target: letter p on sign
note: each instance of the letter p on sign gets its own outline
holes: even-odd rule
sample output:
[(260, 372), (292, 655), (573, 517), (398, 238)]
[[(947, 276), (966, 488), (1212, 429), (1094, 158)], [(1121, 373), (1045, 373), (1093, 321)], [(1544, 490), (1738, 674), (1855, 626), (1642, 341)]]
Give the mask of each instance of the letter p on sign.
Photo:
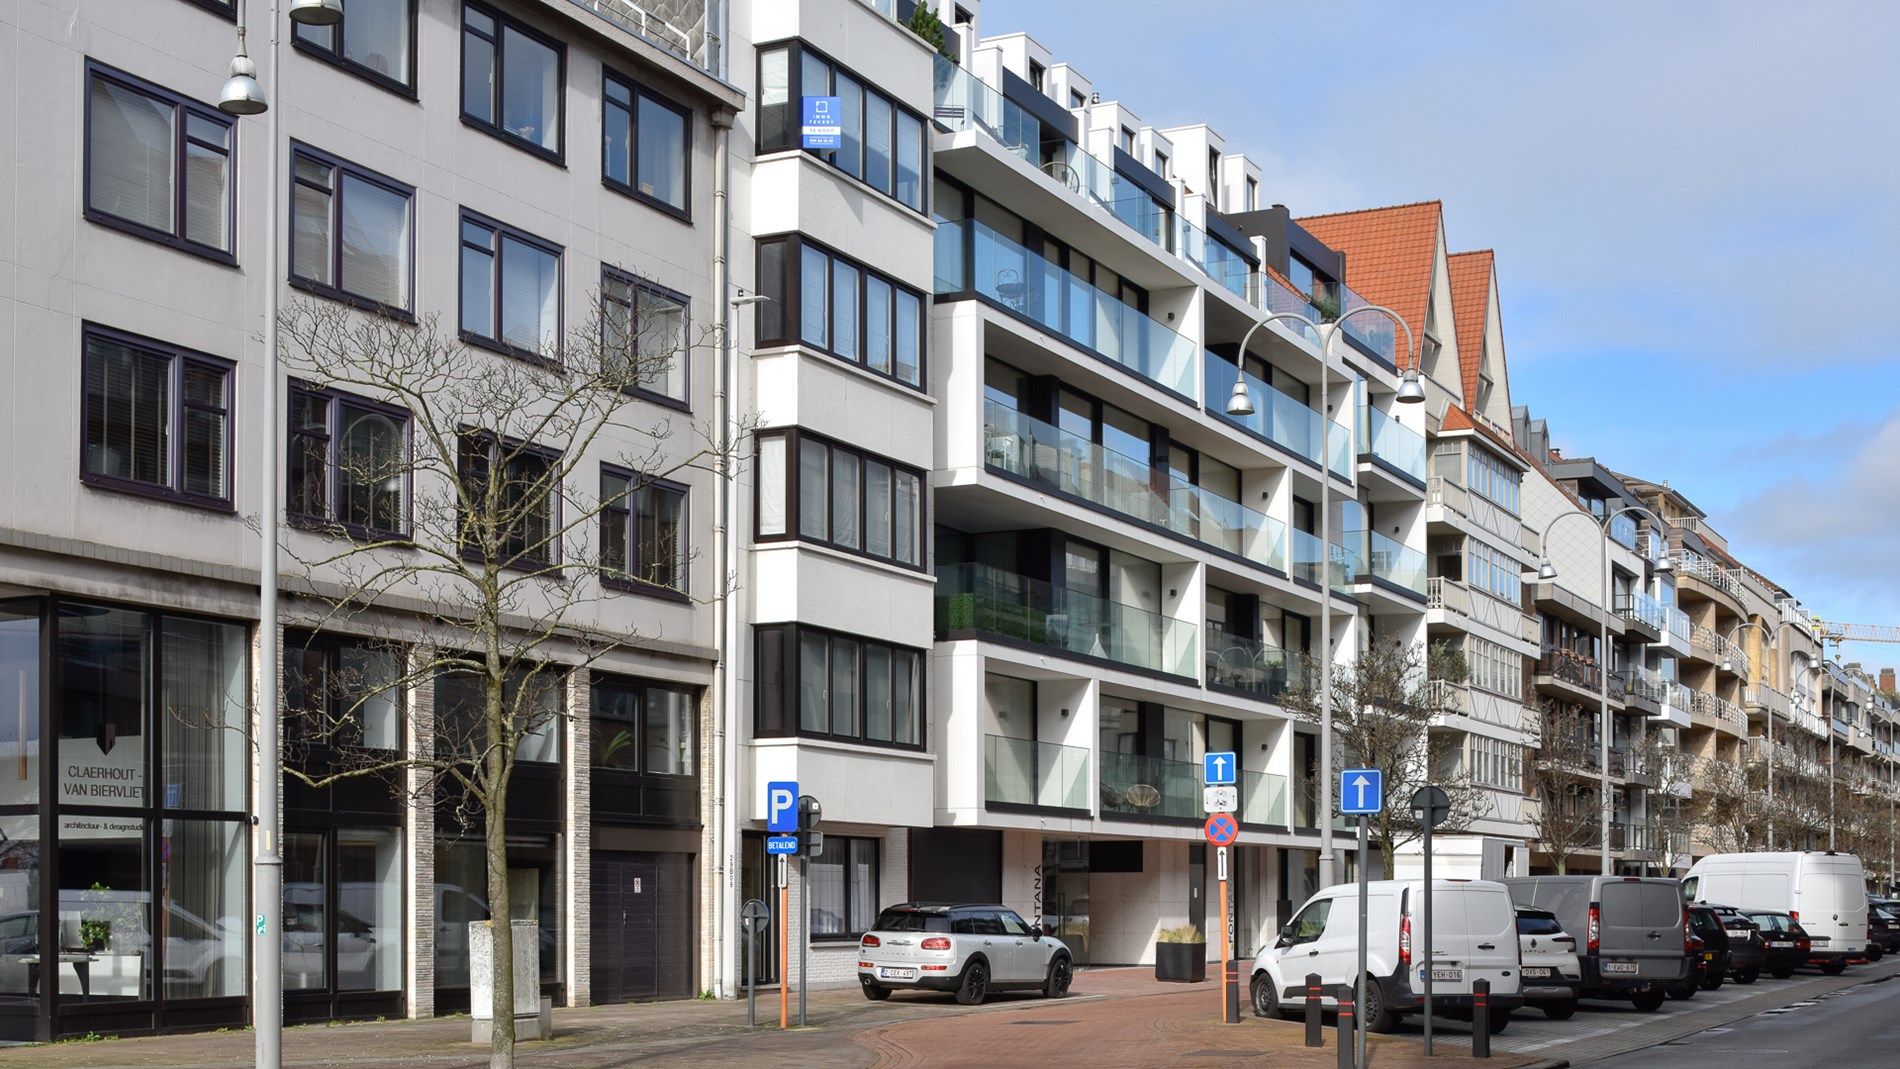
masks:
[(767, 783), (766, 812), (768, 830), (777, 833), (796, 832), (798, 824), (797, 802), (800, 790), (796, 781), (776, 781)]

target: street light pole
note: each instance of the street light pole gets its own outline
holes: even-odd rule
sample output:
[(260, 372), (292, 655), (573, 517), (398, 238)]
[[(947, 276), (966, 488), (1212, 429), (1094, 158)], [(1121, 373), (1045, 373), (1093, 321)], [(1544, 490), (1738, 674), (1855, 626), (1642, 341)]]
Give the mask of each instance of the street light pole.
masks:
[[(1776, 816), (1774, 800), (1775, 790), (1774, 761), (1774, 710), (1764, 701), (1762, 705), (1765, 711), (1767, 751), (1766, 766), (1766, 792), (1768, 812), (1767, 827), (1767, 849), (1772, 852), (1775, 847), (1775, 830)], [(1796, 622), (1791, 620), (1780, 622), (1771, 634), (1765, 625), (1755, 621), (1743, 621), (1731, 630), (1727, 638), (1731, 645), (1736, 645), (1736, 636), (1751, 628), (1761, 631), (1771, 646), (1780, 646), (1780, 632)], [(1751, 658), (1747, 675), (1751, 680), (1754, 675), (1754, 665)], [(1733, 667), (1725, 655), (1722, 666), (1725, 670)], [(1780, 674), (1785, 678), (1786, 668)]]

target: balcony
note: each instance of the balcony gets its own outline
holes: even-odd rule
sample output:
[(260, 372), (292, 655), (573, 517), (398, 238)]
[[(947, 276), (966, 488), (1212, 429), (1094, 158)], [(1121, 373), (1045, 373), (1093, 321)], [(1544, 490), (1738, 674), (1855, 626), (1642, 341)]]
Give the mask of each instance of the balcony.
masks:
[(1612, 518), (1609, 525), (1609, 536), (1619, 544), (1633, 551), (1637, 548), (1638, 536), (1638, 524), (1634, 517), (1627, 513), (1621, 513)]
[(1620, 681), (1625, 706), (1634, 707), (1651, 715), (1659, 715), (1667, 698), (1667, 682), (1658, 672), (1639, 666), (1635, 666), (1613, 674), (1613, 679)]
[[(1321, 542), (1318, 536), (1293, 528), (1289, 533), (1290, 552), (1289, 575), (1315, 587), (1320, 587), (1322, 566)], [(1364, 571), (1358, 552), (1334, 542), (1331, 547), (1331, 588), (1334, 592), (1350, 595), (1353, 579)]]
[(1358, 442), (1360, 460), (1374, 459), (1423, 486), (1426, 480), (1426, 454), (1424, 437), (1375, 407), (1362, 405)]
[(1679, 552), (1675, 566), (1678, 582), (1685, 578), (1692, 579), (1720, 591), (1734, 601), (1739, 609), (1743, 594), (1743, 585), (1729, 570), (1692, 550), (1685, 548)]
[(1743, 705), (1750, 710), (1760, 710), (1771, 715), (1777, 715), (1785, 718), (1789, 715), (1791, 706), (1788, 697), (1776, 688), (1761, 683), (1745, 688), (1743, 694)]
[(1692, 647), (1713, 663), (1728, 664), (1727, 671), (1745, 676), (1750, 672), (1750, 660), (1746, 652), (1738, 645), (1716, 631), (1698, 624), (1691, 624), (1690, 635)]
[(1714, 694), (1701, 691), (1689, 691), (1691, 718), (1701, 718), (1716, 726), (1738, 733), (1745, 731), (1745, 719), (1740, 708), (1733, 703)]
[[(1382, 314), (1374, 313), (1343, 320), (1341, 332), (1359, 348), (1383, 363), (1390, 370), (1396, 370), (1397, 329), (1392, 319)], [(1348, 316), (1357, 309), (1373, 305), (1342, 282), (1337, 284), (1340, 316)]]
[(1262, 306), (1260, 287), (1263, 275), (1244, 258), (1222, 242), (1210, 237), (1205, 230), (1177, 214), (1174, 219), (1174, 249), (1180, 257), (1200, 270), (1219, 285), (1247, 303), (1257, 308)]
[(982, 564), (957, 564), (938, 567), (935, 595), (935, 626), (938, 639), (983, 636), (1150, 672), (1195, 679), (1198, 628), (1142, 608), (1066, 589)]
[(1431, 679), (1426, 682), (1425, 698), (1431, 707), (1443, 709), (1450, 713), (1462, 716), (1471, 716), (1472, 708), (1470, 688), (1468, 683), (1439, 679)]
[(1209, 629), (1204, 656), (1207, 686), (1271, 702), (1303, 682), (1306, 662), (1304, 656), (1256, 640)]
[(1361, 581), (1376, 580), (1413, 594), (1421, 601), (1427, 601), (1426, 557), (1419, 551), (1408, 547), (1376, 531), (1367, 531), (1367, 548), (1364, 561), (1365, 568), (1357, 574)]
[(1591, 700), (1599, 697), (1602, 682), (1601, 667), (1574, 651), (1559, 646), (1544, 646), (1536, 663), (1535, 674), (1538, 685), (1553, 685), (1573, 698)]
[(1104, 509), (1285, 574), (1287, 566), (1285, 526), (1277, 520), (1157, 469), (1146, 461), (1121, 454), (993, 400), (985, 400), (985, 466), (1100, 506)]
[(1085, 280), (1079, 279), (980, 222), (971, 220), (939, 224), (935, 239), (937, 293), (973, 293), (996, 306), (1055, 333), (1084, 350), (1191, 402), (1197, 399), (1193, 360), (1194, 346), (1180, 334)]
[(988, 734), (985, 738), (985, 802), (991, 808), (1017, 807), (1041, 810), (1065, 810), (1085, 815), (1091, 812), (1089, 793), (1089, 750), (1085, 748)]
[(1427, 608), (1433, 610), (1442, 610), (1460, 615), (1469, 615), (1469, 592), (1462, 582), (1444, 577), (1428, 577), (1426, 584)]
[[(704, 37), (695, 45), (691, 32), (632, 0), (567, 0), (572, 6), (591, 12), (621, 29), (638, 36), (711, 74), (716, 67), (714, 50), (708, 47)], [(674, 2), (663, 5), (688, 17), (696, 24), (703, 22), (707, 13), (703, 0), (685, 3)]]
[(1185, 762), (1120, 753), (1102, 753), (1099, 758), (1101, 816), (1106, 819), (1122, 819), (1200, 822), (1204, 817), (1202, 802), (1202, 765), (1197, 762)]
[(1614, 600), (1615, 613), (1624, 621), (1626, 628), (1633, 628), (1639, 632), (1639, 636), (1651, 642), (1660, 641), (1669, 624), (1667, 607), (1654, 597), (1642, 592), (1633, 592), (1628, 594), (1617, 594)]
[(1289, 794), (1287, 777), (1277, 774), (1243, 770), (1240, 776), (1241, 811), (1238, 815), (1243, 825), (1289, 827)]
[[(1321, 414), (1211, 352), (1203, 352), (1203, 364), (1208, 410), (1222, 419), (1317, 466), (1322, 455)], [(1330, 419), (1325, 443), (1326, 467), (1341, 478), (1350, 480), (1352, 473), (1352, 438), (1348, 430)], [(1231, 394), (1237, 376), (1245, 381), (1256, 409), (1251, 415), (1239, 416), (1225, 412), (1225, 401)]]

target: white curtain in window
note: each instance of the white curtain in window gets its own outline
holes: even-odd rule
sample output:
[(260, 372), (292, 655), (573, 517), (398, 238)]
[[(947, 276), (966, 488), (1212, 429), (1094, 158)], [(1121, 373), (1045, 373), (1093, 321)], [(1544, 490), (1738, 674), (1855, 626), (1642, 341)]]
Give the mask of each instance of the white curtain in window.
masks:
[(97, 76), (92, 81), (88, 162), (90, 186), (89, 205), (99, 211), (169, 232), (173, 229), (175, 121), (175, 108)]
[(546, 250), (504, 236), (501, 253), (502, 294), (501, 307), (501, 340), (529, 352), (552, 352), (557, 343), (558, 258)]
[(248, 671), (243, 628), (232, 625), (180, 618), (167, 618), (163, 626), (161, 697), (165, 740), (161, 781), (165, 785), (162, 801), (167, 808), (237, 811), (246, 808), (247, 754), (246, 742)]
[(341, 267), (343, 286), (350, 292), (395, 308), (408, 307), (409, 197), (376, 183), (346, 173), (342, 178), (343, 200)]
[(343, 56), (372, 70), (406, 84), (409, 80), (409, 0), (347, 0), (342, 28)]

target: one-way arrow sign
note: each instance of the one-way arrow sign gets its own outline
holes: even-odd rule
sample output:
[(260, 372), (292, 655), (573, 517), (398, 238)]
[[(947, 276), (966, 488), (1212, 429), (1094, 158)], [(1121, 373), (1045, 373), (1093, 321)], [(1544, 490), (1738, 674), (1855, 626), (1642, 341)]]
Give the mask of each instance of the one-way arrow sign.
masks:
[(1367, 815), (1379, 813), (1383, 806), (1383, 775), (1381, 770), (1375, 769), (1360, 768), (1342, 770), (1340, 782), (1340, 814), (1345, 815)]

